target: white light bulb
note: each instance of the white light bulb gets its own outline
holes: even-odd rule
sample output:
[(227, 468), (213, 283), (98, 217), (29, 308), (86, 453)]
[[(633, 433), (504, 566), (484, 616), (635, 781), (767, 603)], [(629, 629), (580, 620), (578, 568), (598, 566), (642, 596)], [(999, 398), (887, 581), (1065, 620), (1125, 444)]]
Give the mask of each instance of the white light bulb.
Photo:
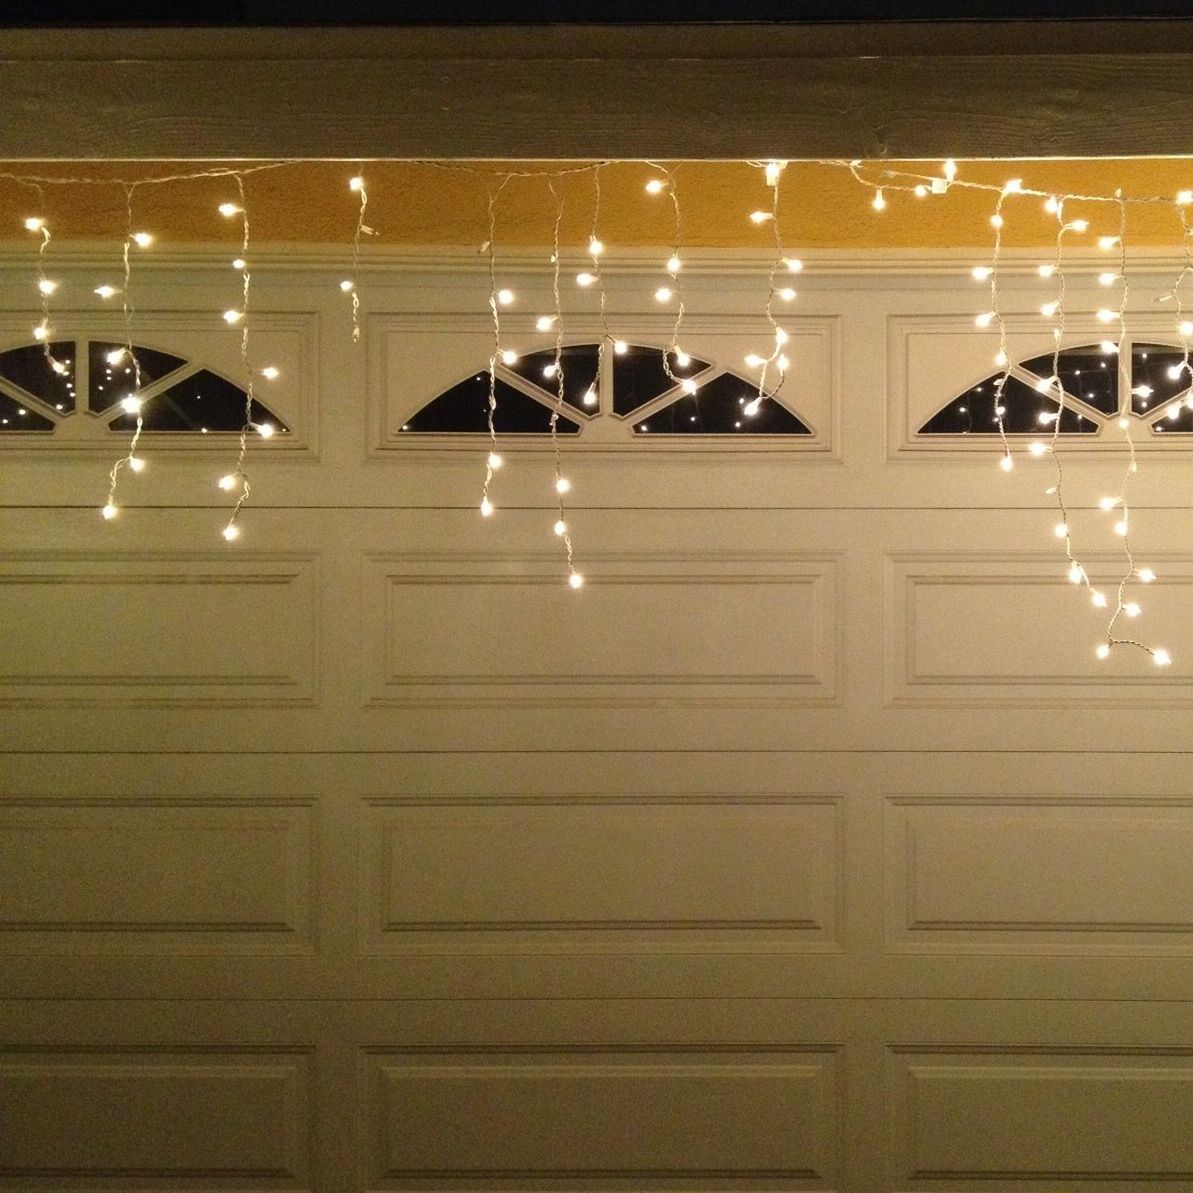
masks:
[(269, 439), (275, 434), (275, 428), (270, 423), (262, 423), (255, 426), (258, 434), (264, 439)]
[(789, 364), (789, 360), (786, 355), (780, 354), (777, 358), (776, 363), (781, 373), (787, 371)]
[(567, 478), (562, 476), (557, 478), (555, 485), (556, 491), (561, 494), (568, 492), (571, 488), (571, 483)]
[(242, 258), (237, 258), (232, 261), (231, 265), (234, 270), (242, 271), (247, 268), (247, 261)]
[(661, 193), (665, 186), (665, 182), (657, 178), (651, 178), (645, 185), (645, 190), (648, 194), (655, 195)]
[(502, 351), (501, 356), (502, 362), (507, 365), (512, 365), (518, 361), (519, 357), (518, 353), (513, 350), (507, 349)]
[(496, 299), (499, 304), (505, 306), (511, 305), (515, 300), (515, 296), (512, 290), (508, 289), (500, 289), (496, 295)]
[(1137, 574), (1140, 581), (1144, 583), (1152, 583), (1156, 578), (1156, 573), (1149, 567), (1138, 568)]
[(794, 258), (783, 258), (783, 262), (789, 272), (798, 273), (802, 271), (803, 267), (802, 260)]
[(1055, 214), (1059, 209), (1059, 202), (1055, 196), (1050, 196), (1043, 204), (1045, 211), (1051, 214)]
[(1081, 582), (1083, 575), (1082, 567), (1074, 561), (1070, 566), (1068, 574), (1068, 578), (1071, 583), (1077, 584)]
[(999, 367), (1005, 367), (1008, 361), (1008, 357), (1005, 351), (1001, 350), (994, 355), (994, 363)]
[(756, 397), (743, 407), (743, 413), (749, 417), (753, 417), (757, 415), (761, 407), (761, 397)]
[(1057, 538), (1066, 538), (1069, 534), (1069, 530), (1067, 524), (1061, 521), (1054, 526), (1054, 533)]
[(990, 326), (995, 317), (995, 312), (983, 312), (975, 317), (975, 325), (980, 328), (986, 328)]
[(1121, 519), (1115, 523), (1113, 528), (1115, 534), (1121, 537), (1125, 537), (1128, 532), (1128, 524), (1125, 519)]
[(945, 161), (943, 165), (943, 172), (946, 179), (951, 182), (955, 179), (957, 172), (957, 166), (955, 161), (950, 158)]
[(44, 342), (49, 338), (50, 330), (47, 324), (45, 322), (33, 328), (32, 333), (34, 339), (40, 342)]
[(1130, 393), (1143, 398), (1148, 398), (1153, 394), (1153, 389), (1149, 386), (1145, 384), (1141, 384), (1132, 388)]
[(751, 213), (749, 217), (752, 223), (759, 225), (773, 219), (773, 213), (760, 210), (756, 210)]
[[(62, 377), (68, 374), (68, 367), (62, 362), (55, 359), (51, 361), (51, 366), (54, 372)], [(61, 405), (55, 408), (61, 409)], [(68, 388), (73, 388), (69, 385), (68, 383)]]
[(38, 217), (29, 217), (24, 220), (24, 226), (28, 231), (33, 232), (41, 231), (45, 226), (45, 219)]
[(1166, 371), (1167, 378), (1174, 381), (1179, 380), (1182, 370), (1182, 366), (1178, 364), (1169, 367)]
[(1193, 202), (1193, 190), (1186, 190), (1178, 191), (1176, 198), (1176, 203), (1180, 205), (1188, 205)]
[(566, 533), (567, 529), (566, 523), (562, 520), (557, 520), (554, 524), (553, 528), (554, 532), (557, 536), (562, 536)]
[(1037, 392), (1045, 394), (1049, 393), (1053, 388), (1056, 378), (1040, 378), (1034, 384), (1034, 388)]
[(1037, 272), (1040, 277), (1046, 279), (1052, 277), (1055, 272), (1055, 266), (1051, 264), (1042, 264), (1037, 268)]
[(538, 332), (549, 332), (554, 324), (555, 320), (553, 316), (544, 315), (539, 317), (536, 321), (535, 327)]
[(542, 374), (544, 378), (551, 378), (555, 376), (558, 370), (556, 363), (550, 363), (542, 368)]
[(1119, 502), (1118, 498), (1111, 496), (1103, 496), (1099, 501), (1099, 508), (1104, 511), (1108, 511), (1114, 508)]
[(656, 290), (654, 297), (659, 303), (667, 303), (672, 297), (673, 291), (666, 287), (661, 287)]
[(489, 468), (495, 471), (501, 468), (504, 462), (502, 456), (496, 452), (490, 452), (487, 458), (487, 463)]
[(878, 188), (875, 192), (871, 205), (875, 211), (881, 212), (887, 205), (882, 189)]
[(488, 498), (483, 498), (480, 504), (480, 511), (483, 517), (488, 517), (492, 515), (494, 511), (494, 507)]
[(926, 197), (929, 192), (928, 187), (923, 184), (917, 184), (914, 188), (913, 194), (914, 192), (915, 197), (920, 198)]
[(120, 405), (123, 411), (131, 414), (138, 413), (142, 407), (142, 402), (138, 397), (130, 395), (121, 400)]
[(153, 243), (154, 239), (152, 235), (146, 232), (137, 232), (132, 235), (131, 239), (141, 248), (147, 248)]
[(240, 212), (241, 208), (230, 202), (226, 202), (219, 205), (218, 210), (220, 214), (226, 218), (231, 218)]
[(38, 288), (41, 294), (47, 296), (51, 295), (58, 289), (58, 283), (48, 279), (41, 279), (38, 283)]
[(747, 366), (753, 368), (759, 368), (764, 362), (763, 358), (756, 354), (752, 353), (747, 355), (744, 359)]
[(1171, 657), (1165, 649), (1161, 648), (1156, 648), (1153, 652), (1153, 660), (1156, 665), (1161, 666), (1167, 666), (1171, 664)]
[(1022, 189), (1022, 179), (1018, 178), (1013, 178), (1004, 183), (1002, 190), (1004, 194), (1008, 194), (1021, 193)]
[(354, 282), (349, 279), (344, 279), (339, 283), (339, 287), (342, 292), (347, 293), (354, 289)]
[(1047, 445), (1039, 441), (1032, 441), (1028, 446), (1028, 450), (1031, 455), (1039, 457), (1047, 453), (1048, 449)]
[(780, 175), (787, 163), (784, 161), (771, 161), (766, 164), (764, 172), (766, 183), (771, 186), (776, 185), (779, 180)]
[(239, 322), (243, 317), (243, 312), (232, 309), (224, 311), (222, 317), (227, 324), (233, 325)]
[(1117, 312), (1103, 308), (1096, 311), (1096, 318), (1103, 323), (1109, 323), (1114, 321), (1119, 317)]
[(1054, 316), (1059, 306), (1058, 301), (1051, 301), (1041, 305), (1040, 310), (1041, 315), (1049, 318)]
[(351, 191), (358, 192), (364, 189), (364, 179), (360, 176), (354, 176), (349, 181), (349, 187)]
[(235, 540), (239, 537), (240, 533), (239, 527), (231, 523), (224, 527), (222, 534), (226, 541), (230, 542)]
[(105, 355), (105, 359), (108, 365), (114, 366), (118, 364), (124, 359), (127, 350), (124, 348), (118, 348), (109, 352)]
[(1136, 602), (1129, 602), (1123, 605), (1123, 612), (1128, 616), (1133, 618), (1139, 616), (1142, 611), (1141, 606)]
[(1093, 606), (1103, 608), (1107, 606), (1107, 599), (1105, 594), (1101, 590), (1091, 590), (1090, 598)]
[(793, 288), (786, 287), (778, 290), (777, 292), (780, 298), (784, 301), (790, 302), (796, 298), (797, 293)]
[(576, 275), (576, 284), (582, 288), (587, 288), (593, 285), (596, 280), (596, 276), (588, 272), (582, 272)]
[(1040, 411), (1037, 416), (1038, 423), (1045, 426), (1050, 425), (1059, 418), (1059, 414), (1056, 412)]
[(1118, 425), (1121, 430), (1129, 430), (1129, 419), (1125, 416), (1123, 416), (1118, 419)]
[(280, 374), (280, 370), (275, 366), (266, 366), (261, 371), (262, 376), (268, 380), (276, 380)]
[(1008, 472), (1012, 470), (1014, 466), (1014, 462), (1012, 458), (1009, 454), (1004, 454), (1001, 458), (999, 464), (1000, 468), (1005, 472)]
[(667, 271), (673, 276), (678, 273), (682, 266), (682, 262), (678, 256), (673, 254), (668, 260), (666, 264)]
[(1119, 237), (1109, 235), (1105, 235), (1098, 238), (1097, 244), (1098, 248), (1104, 251), (1109, 251), (1118, 245), (1119, 241)]
[(1088, 230), (1088, 221), (1083, 219), (1076, 219), (1065, 225), (1066, 229), (1079, 233), (1083, 233)]
[(691, 364), (691, 356), (682, 350), (676, 350), (675, 357), (677, 367), (686, 368)]
[(681, 386), (682, 391), (686, 394), (695, 394), (697, 391), (697, 385), (695, 381), (689, 378), (682, 381)]
[(595, 237), (591, 237), (588, 246), (588, 251), (590, 256), (596, 257), (603, 253), (604, 249), (603, 243)]
[(143, 458), (130, 455), (126, 460), (131, 471), (139, 473), (144, 470), (146, 462)]
[(1105, 643), (1100, 643), (1096, 649), (1096, 654), (1097, 658), (1103, 660), (1107, 658), (1111, 652), (1111, 648), (1109, 644)]
[(995, 213), (990, 218), (990, 225), (996, 228), (1001, 228), (1004, 224), (1004, 219), (1001, 214)]
[(580, 573), (572, 572), (569, 577), (569, 585), (574, 589), (578, 589), (584, 585), (584, 578)]
[(117, 511), (117, 507), (110, 502), (101, 509), (101, 515), (106, 520), (111, 520), (116, 517)]
[(236, 476), (233, 474), (227, 474), (220, 478), (218, 482), (218, 486), (221, 490), (230, 491), (236, 485)]
[(993, 273), (993, 269), (988, 266), (974, 266), (971, 271), (971, 275), (975, 280), (980, 282), (989, 279)]
[(628, 352), (629, 344), (623, 340), (615, 340), (613, 345), (615, 354), (620, 355), (624, 355)]
[(1111, 286), (1119, 279), (1119, 275), (1114, 272), (1107, 271), (1099, 274), (1098, 279), (1099, 283), (1103, 286)]
[(102, 299), (109, 299), (119, 292), (111, 285), (102, 285), (94, 289), (94, 293)]
[(597, 406), (598, 396), (594, 389), (590, 386), (585, 392), (582, 400), (584, 406), (589, 407)]
[(1102, 341), (1100, 344), (1100, 349), (1105, 355), (1117, 354), (1119, 350), (1117, 343), (1110, 341)]

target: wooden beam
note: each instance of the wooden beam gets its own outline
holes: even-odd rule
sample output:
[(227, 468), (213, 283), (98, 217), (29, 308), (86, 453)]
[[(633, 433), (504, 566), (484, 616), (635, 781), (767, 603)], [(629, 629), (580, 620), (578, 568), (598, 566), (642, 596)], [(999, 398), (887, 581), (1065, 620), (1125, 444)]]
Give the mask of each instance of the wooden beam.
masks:
[(12, 31), (0, 34), (0, 157), (33, 159), (464, 158), (894, 158), (1185, 155), (1193, 150), (1193, 22), (845, 25), (837, 26), (544, 27), (540, 28)]

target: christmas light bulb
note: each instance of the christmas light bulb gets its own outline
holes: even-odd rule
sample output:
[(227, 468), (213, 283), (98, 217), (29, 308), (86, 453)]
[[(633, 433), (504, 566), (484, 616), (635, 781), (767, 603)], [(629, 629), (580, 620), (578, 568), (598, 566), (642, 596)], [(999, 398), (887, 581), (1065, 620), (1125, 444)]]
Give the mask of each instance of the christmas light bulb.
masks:
[(275, 434), (275, 428), (269, 423), (257, 424), (255, 429), (261, 438), (265, 439), (269, 439)]
[(45, 226), (46, 221), (42, 218), (38, 217), (29, 217), (24, 220), (24, 226), (28, 231), (33, 232), (41, 231)]
[(596, 280), (596, 276), (588, 272), (581, 272), (576, 275), (576, 284), (582, 288), (587, 288), (592, 286)]
[(1139, 616), (1142, 611), (1141, 606), (1136, 602), (1129, 602), (1123, 605), (1123, 612), (1128, 616), (1133, 618)]
[(875, 211), (880, 212), (884, 210), (887, 205), (882, 189), (878, 188), (875, 192), (871, 205)]
[(623, 340), (615, 340), (613, 345), (615, 354), (620, 355), (625, 355), (628, 351), (629, 346), (627, 342)]
[(146, 232), (138, 232), (133, 234), (131, 238), (136, 245), (141, 248), (147, 248), (153, 243), (154, 239), (152, 235)]
[(1014, 466), (1014, 462), (1012, 458), (1009, 454), (1004, 454), (1001, 458), (999, 464), (1000, 468), (1005, 472), (1008, 472), (1012, 470)]
[(221, 490), (228, 491), (232, 490), (236, 483), (236, 476), (233, 474), (227, 474), (220, 478), (218, 482), (218, 486)]
[(241, 208), (231, 202), (226, 202), (219, 205), (218, 210), (220, 214), (226, 218), (230, 218), (241, 212)]
[(511, 305), (515, 300), (515, 296), (512, 290), (508, 289), (500, 289), (496, 295), (496, 299), (499, 304), (505, 306)]
[(1044, 279), (1051, 278), (1055, 272), (1055, 266), (1051, 264), (1041, 264), (1037, 269), (1038, 276)]
[(144, 470), (146, 462), (143, 458), (130, 455), (127, 459), (128, 466), (134, 473), (139, 473)]
[(1119, 243), (1119, 236), (1104, 235), (1099, 237), (1097, 241), (1098, 248), (1104, 251), (1109, 251), (1116, 247)]
[(109, 521), (115, 518), (117, 514), (117, 507), (110, 502), (101, 509), (101, 514), (104, 519)]
[(659, 303), (665, 303), (671, 300), (673, 294), (672, 290), (666, 287), (661, 287), (656, 290), (654, 297)]
[(566, 523), (562, 520), (557, 520), (554, 524), (553, 528), (554, 532), (557, 536), (562, 536), (566, 533), (567, 529)]
[(1111, 286), (1119, 279), (1119, 275), (1114, 272), (1107, 271), (1099, 274), (1098, 279), (1099, 283), (1103, 286)]
[(345, 293), (351, 292), (354, 288), (354, 282), (349, 279), (344, 279), (339, 284), (340, 290)]
[(244, 312), (232, 309), (224, 311), (222, 317), (225, 322), (231, 326), (241, 321)]
[(1153, 661), (1158, 666), (1167, 666), (1171, 664), (1172, 660), (1167, 650), (1160, 648), (1156, 648), (1153, 652)]
[(1107, 606), (1107, 599), (1105, 594), (1101, 590), (1091, 590), (1090, 598), (1092, 605), (1099, 608), (1103, 608)]
[(995, 312), (983, 312), (975, 317), (975, 325), (980, 328), (986, 328), (990, 326), (995, 317)]
[(131, 395), (123, 398), (120, 403), (121, 408), (124, 412), (132, 414), (138, 413), (142, 407), (142, 402), (138, 397)]
[(536, 321), (535, 327), (538, 332), (549, 332), (555, 321), (555, 317), (545, 315), (539, 317)]
[(592, 236), (588, 244), (588, 249), (589, 255), (594, 257), (598, 256), (604, 252), (604, 244), (598, 239)]
[(58, 288), (58, 282), (47, 279), (41, 279), (38, 283), (38, 288), (41, 294), (47, 296), (52, 295)]
[(123, 348), (118, 348), (108, 352), (105, 356), (106, 363), (111, 366), (119, 364), (125, 357), (127, 349)]
[(509, 365), (515, 364), (520, 357), (516, 351), (510, 349), (506, 349), (501, 352), (501, 359), (504, 364)]
[(265, 366), (261, 371), (262, 376), (268, 380), (275, 380), (279, 377), (280, 373), (279, 369), (275, 366)]
[[(233, 270), (242, 271), (247, 268), (247, 261), (242, 258), (236, 258), (231, 263)], [(348, 289), (351, 289), (351, 283), (349, 283)]]
[(589, 407), (597, 406), (598, 396), (594, 389), (590, 386), (585, 392), (582, 400), (584, 406)]
[(754, 210), (749, 217), (751, 222), (758, 225), (773, 219), (773, 213), (761, 210)]
[(584, 585), (584, 578), (580, 573), (572, 572), (569, 577), (569, 584), (574, 589), (578, 589)]
[(988, 266), (974, 266), (971, 271), (971, 275), (977, 282), (985, 281), (990, 278), (993, 273), (993, 269)]
[(673, 276), (678, 273), (682, 266), (682, 262), (678, 256), (673, 254), (668, 260), (666, 264), (667, 271)]
[(783, 258), (783, 263), (789, 272), (796, 273), (801, 272), (803, 268), (802, 260), (794, 258)]
[(364, 189), (364, 179), (360, 176), (354, 176), (349, 181), (349, 187), (351, 191), (358, 192)]
[(571, 483), (567, 478), (562, 476), (556, 479), (555, 485), (556, 491), (561, 494), (568, 492), (571, 488)]
[(494, 507), (488, 498), (483, 498), (480, 504), (480, 511), (483, 517), (488, 517), (492, 515), (494, 511)]
[(788, 287), (786, 288), (782, 288), (777, 291), (779, 297), (784, 301), (790, 302), (797, 297), (797, 292), (793, 289)]
[(651, 178), (645, 185), (645, 191), (649, 194), (656, 195), (662, 192), (666, 184), (663, 180), (656, 178)]
[(224, 527), (222, 534), (226, 541), (235, 541), (240, 535), (240, 531), (238, 526), (231, 523)]
[(496, 452), (490, 452), (487, 458), (487, 463), (489, 468), (495, 471), (501, 468), (504, 462), (502, 456)]
[(109, 285), (100, 285), (93, 292), (102, 299), (109, 299), (119, 292), (113, 287)]
[(1097, 658), (1103, 660), (1107, 658), (1111, 652), (1111, 648), (1109, 644), (1105, 643), (1100, 643), (1096, 649), (1096, 654)]

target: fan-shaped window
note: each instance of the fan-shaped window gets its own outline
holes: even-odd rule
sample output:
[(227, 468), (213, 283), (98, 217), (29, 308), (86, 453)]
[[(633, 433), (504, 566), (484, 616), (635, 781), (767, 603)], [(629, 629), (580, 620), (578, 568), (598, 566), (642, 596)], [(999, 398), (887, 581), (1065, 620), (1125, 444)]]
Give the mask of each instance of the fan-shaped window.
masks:
[[(605, 441), (651, 435), (730, 435), (809, 436), (812, 430), (778, 398), (768, 396), (758, 401), (757, 384), (701, 359), (652, 346), (628, 345), (621, 352), (606, 344), (606, 376), (598, 378), (599, 344), (587, 343), (564, 347), (559, 361), (564, 399), (558, 419), (558, 431), (570, 434), (593, 434)], [(494, 426), (497, 433), (549, 434), (551, 413), (559, 404), (560, 379), (554, 349), (531, 354), (496, 369)], [(403, 423), (402, 432), (448, 434), (487, 434), (490, 382), (487, 370), (474, 373), (431, 400)], [(684, 383), (696, 384), (696, 392), (688, 392)]]
[[(135, 394), (142, 401), (141, 416), (146, 432), (239, 433), (245, 424), (246, 391), (233, 382), (183, 356), (135, 344), (131, 356), (123, 344), (105, 340), (65, 341), (49, 344), (26, 345), (0, 352), (0, 432), (53, 432), (65, 419), (72, 419), (72, 437), (85, 428), (76, 425), (85, 414), (100, 431), (124, 432), (136, 426), (136, 416), (121, 409), (122, 400)], [(268, 424), (279, 434), (289, 431), (287, 425), (265, 406), (254, 399), (250, 421), (258, 425)]]
[(1193, 371), (1185, 362), (1184, 349), (1137, 340), (1124, 347), (1122, 363), (1116, 351), (1106, 352), (1100, 344), (1068, 348), (1058, 354), (1046, 353), (1016, 363), (1007, 374), (993, 373), (948, 403), (921, 426), (920, 435), (998, 435), (1000, 410), (1004, 430), (1010, 434), (1038, 434), (1051, 431), (1060, 405), (1055, 392), (1058, 380), (1065, 400), (1059, 426), (1060, 434), (1097, 434), (1124, 411), (1145, 422), (1153, 433), (1193, 432)]

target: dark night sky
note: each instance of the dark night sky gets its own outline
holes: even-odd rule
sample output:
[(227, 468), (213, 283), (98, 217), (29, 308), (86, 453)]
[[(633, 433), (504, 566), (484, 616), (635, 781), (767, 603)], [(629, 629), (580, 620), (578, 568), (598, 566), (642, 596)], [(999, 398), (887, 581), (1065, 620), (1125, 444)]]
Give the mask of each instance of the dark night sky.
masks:
[(454, 24), (622, 23), (708, 21), (804, 22), (972, 19), (1091, 18), (1193, 18), (1193, 0), (999, 0), (973, 0), (965, 5), (952, 0), (906, 0), (898, 5), (874, 0), (814, 0), (785, 4), (740, 0), (733, 4), (714, 0), (654, 0), (649, 6), (638, 3), (596, 3), (591, 0), (517, 0), (513, 3), (480, 3), (476, 0), (287, 0), (199, 0), (185, 5), (176, 0), (125, 0), (107, 5), (59, 0), (5, 0), (0, 6), (0, 27), (183, 25), (352, 25)]

